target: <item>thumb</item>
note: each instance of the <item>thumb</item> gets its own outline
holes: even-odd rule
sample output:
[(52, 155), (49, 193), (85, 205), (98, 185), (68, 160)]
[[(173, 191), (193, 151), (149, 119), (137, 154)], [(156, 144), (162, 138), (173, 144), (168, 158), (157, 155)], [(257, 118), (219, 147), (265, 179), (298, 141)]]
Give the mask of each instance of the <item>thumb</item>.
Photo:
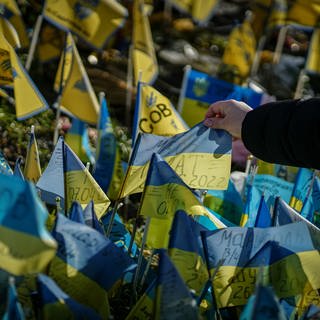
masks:
[(225, 119), (223, 118), (218, 117), (214, 117), (212, 118), (208, 118), (204, 120), (204, 125), (211, 128), (218, 129), (225, 129), (225, 124), (226, 126)]

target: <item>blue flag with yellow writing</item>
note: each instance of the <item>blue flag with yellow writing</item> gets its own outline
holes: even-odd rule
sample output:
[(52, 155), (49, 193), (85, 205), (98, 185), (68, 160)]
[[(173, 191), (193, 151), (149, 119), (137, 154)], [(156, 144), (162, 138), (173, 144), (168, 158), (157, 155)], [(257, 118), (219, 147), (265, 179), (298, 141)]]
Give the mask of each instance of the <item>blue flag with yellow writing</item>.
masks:
[(0, 261), (0, 267), (10, 273), (17, 275), (40, 272), (45, 268), (55, 255), (56, 247), (56, 243), (52, 237), (46, 229), (45, 224), (48, 214), (47, 210), (38, 197), (36, 190), (33, 184), (14, 176), (8, 176), (0, 174), (0, 200), (1, 204), (0, 217), (0, 242), (3, 249)]
[[(320, 286), (320, 277), (317, 271), (320, 262), (319, 249), (320, 234), (303, 222), (299, 222), (288, 225), (266, 228), (251, 228), (231, 227), (219, 230), (202, 232), (202, 236), (209, 269), (212, 275), (218, 265), (222, 262), (213, 281), (213, 286), (218, 307), (238, 306), (246, 304), (249, 296), (253, 293), (256, 280), (260, 271), (273, 287), (277, 296), (283, 298), (301, 295), (306, 297), (313, 290), (317, 290)], [(308, 299), (300, 301), (301, 307), (305, 307)]]
[(231, 164), (231, 137), (225, 130), (215, 130), (207, 127), (201, 122), (189, 130), (171, 137), (167, 137), (150, 134), (139, 134), (133, 150), (120, 198), (133, 193), (142, 192), (144, 185), (150, 160), (153, 153), (158, 153), (165, 160), (190, 188), (199, 189), (216, 189), (223, 190), (227, 188), (230, 174)]

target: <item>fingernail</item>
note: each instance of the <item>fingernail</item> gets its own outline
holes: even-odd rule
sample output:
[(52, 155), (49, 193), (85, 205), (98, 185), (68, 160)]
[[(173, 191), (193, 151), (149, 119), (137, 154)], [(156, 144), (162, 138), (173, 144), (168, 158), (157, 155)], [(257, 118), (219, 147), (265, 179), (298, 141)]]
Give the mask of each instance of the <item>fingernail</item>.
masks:
[(204, 125), (210, 127), (213, 125), (213, 119), (209, 118), (204, 120)]

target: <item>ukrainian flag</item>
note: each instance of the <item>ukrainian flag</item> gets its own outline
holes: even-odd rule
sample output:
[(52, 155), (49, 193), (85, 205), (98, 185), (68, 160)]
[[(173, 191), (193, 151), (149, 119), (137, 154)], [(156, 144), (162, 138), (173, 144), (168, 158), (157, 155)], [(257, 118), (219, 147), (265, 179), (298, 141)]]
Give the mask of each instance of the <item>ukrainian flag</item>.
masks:
[(168, 98), (163, 95), (153, 87), (145, 83), (139, 82), (138, 85), (133, 127), (133, 136), (135, 140), (139, 132), (165, 136), (172, 136), (176, 134), (184, 132), (189, 129), (180, 115), (171, 103)]
[(148, 245), (152, 248), (166, 248), (169, 240), (169, 233), (176, 210), (182, 210), (189, 215), (196, 216), (205, 216), (212, 222), (215, 228), (221, 228), (226, 226), (211, 214), (203, 205), (193, 191), (187, 186), (167, 163), (157, 154), (153, 154), (148, 172), (147, 178), (141, 201), (139, 213), (141, 215), (151, 217), (147, 239)]
[(0, 178), (0, 197), (1, 201), (0, 220), (0, 236), (1, 252), (0, 267), (6, 271), (15, 275), (21, 275), (43, 271), (55, 255), (56, 247), (56, 243), (46, 229), (45, 224), (48, 214), (43, 204), (42, 204), (32, 183), (24, 181), (18, 177), (2, 175), (1, 173)]
[(196, 295), (200, 296), (206, 282), (208, 281), (209, 277), (208, 271), (205, 263), (205, 259), (201, 241), (200, 231), (208, 231), (208, 230), (195, 221), (183, 211), (176, 211), (170, 233), (170, 239), (168, 249), (169, 256), (187, 286), (195, 291)]
[(311, 42), (308, 51), (308, 53), (305, 65), (305, 69), (308, 73), (313, 74), (319, 74), (320, 72), (320, 61), (319, 63), (320, 57), (319, 51), (320, 49), (320, 29), (318, 28), (314, 28), (312, 33)]
[(34, 130), (34, 126), (32, 126), (31, 129), (29, 141), (27, 151), (26, 160), (24, 170), (24, 177), (28, 180), (33, 181), (31, 182), (35, 183), (38, 181), (41, 176), (41, 170), (39, 154), (37, 143)]
[(231, 162), (231, 137), (226, 131), (211, 129), (200, 123), (189, 130), (183, 133), (170, 137), (166, 137), (149, 134), (140, 134), (135, 144), (132, 154), (130, 162), (120, 195), (120, 198), (128, 195), (134, 193), (142, 192), (144, 185), (150, 160), (153, 153), (158, 153), (184, 181), (190, 188), (199, 189), (217, 189), (222, 190), (227, 188), (230, 174)]
[(0, 85), (13, 85), (17, 120), (24, 120), (44, 111), (49, 108), (47, 103), (23, 67), (20, 60), (12, 46), (7, 41), (4, 36), (0, 33), (0, 52), (1, 50), (0, 59)]
[[(68, 33), (65, 50), (65, 55), (63, 52), (57, 71), (55, 83), (55, 88), (62, 89), (60, 105), (61, 104), (61, 110), (74, 116), (85, 122), (92, 124), (96, 124), (98, 119), (99, 109), (99, 104), (96, 96), (77, 49), (72, 37), (70, 33)], [(63, 75), (61, 78), (61, 71)]]
[(98, 135), (96, 153), (96, 158), (93, 176), (102, 189), (108, 196), (112, 200), (116, 199), (120, 189), (124, 174), (122, 169), (120, 152), (114, 132), (105, 97), (104, 96), (101, 102), (100, 116), (98, 128)]
[(29, 39), (24, 22), (22, 17), (21, 12), (15, 0), (0, 0), (1, 15), (10, 22), (18, 34), (21, 43), (21, 47), (26, 49), (29, 45)]
[(87, 319), (94, 320), (103, 319), (94, 310), (83, 305), (79, 303), (73, 299), (67, 294), (56, 284), (54, 280), (47, 276), (43, 274), (38, 274), (37, 279), (37, 287), (39, 303), (41, 318), (46, 320), (63, 319)]
[(284, 226), (265, 228), (252, 228), (230, 227), (225, 229), (206, 232), (202, 233), (208, 268), (212, 276), (219, 264), (223, 263), (217, 271), (213, 283), (218, 308), (245, 305), (249, 297), (253, 293), (259, 272), (263, 272), (263, 279), (273, 287), (278, 297), (283, 298), (301, 295), (305, 296), (309, 294), (310, 287), (313, 291), (320, 288), (320, 277), (317, 271), (320, 263), (319, 249), (320, 233), (316, 232), (303, 222), (299, 222)]
[[(158, 65), (157, 61), (152, 37), (151, 30), (148, 18), (144, 9), (144, 4), (142, 0), (134, 0), (133, 5), (133, 42), (132, 59), (134, 75), (134, 81), (137, 86), (139, 80), (145, 83), (150, 84), (154, 82), (158, 75)], [(141, 72), (141, 79), (139, 79), (139, 75)]]
[(85, 225), (71, 221), (59, 213), (52, 233), (58, 244), (57, 254), (51, 263), (48, 274), (60, 287), (64, 291), (79, 303), (83, 304), (95, 310), (103, 319), (107, 319), (109, 315), (109, 308), (108, 304), (107, 293), (124, 274), (124, 273), (133, 269), (135, 265), (129, 256), (120, 249), (115, 246), (111, 241), (95, 230)]
[(43, 12), (45, 18), (50, 22), (59, 28), (65, 31), (71, 31), (92, 46), (98, 49), (102, 49), (116, 30), (122, 27), (128, 15), (127, 9), (115, 0), (82, 1), (72, 0), (62, 0), (54, 1), (46, 0)]
[(248, 185), (247, 195), (246, 200), (244, 207), (244, 212), (241, 217), (240, 226), (250, 227), (254, 227), (256, 220), (259, 207), (261, 199), (261, 194), (259, 190), (253, 185)]

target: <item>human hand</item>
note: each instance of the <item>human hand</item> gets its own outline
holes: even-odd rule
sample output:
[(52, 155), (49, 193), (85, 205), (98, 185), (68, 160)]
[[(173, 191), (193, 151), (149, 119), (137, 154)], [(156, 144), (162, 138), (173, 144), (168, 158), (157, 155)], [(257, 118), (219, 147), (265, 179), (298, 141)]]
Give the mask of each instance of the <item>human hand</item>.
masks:
[(246, 104), (246, 103), (234, 100), (227, 100), (223, 101), (219, 101), (211, 104), (205, 116), (204, 125), (211, 128), (219, 129), (223, 129), (229, 132), (233, 136), (237, 138), (241, 138), (242, 123), (247, 113), (253, 109)]

